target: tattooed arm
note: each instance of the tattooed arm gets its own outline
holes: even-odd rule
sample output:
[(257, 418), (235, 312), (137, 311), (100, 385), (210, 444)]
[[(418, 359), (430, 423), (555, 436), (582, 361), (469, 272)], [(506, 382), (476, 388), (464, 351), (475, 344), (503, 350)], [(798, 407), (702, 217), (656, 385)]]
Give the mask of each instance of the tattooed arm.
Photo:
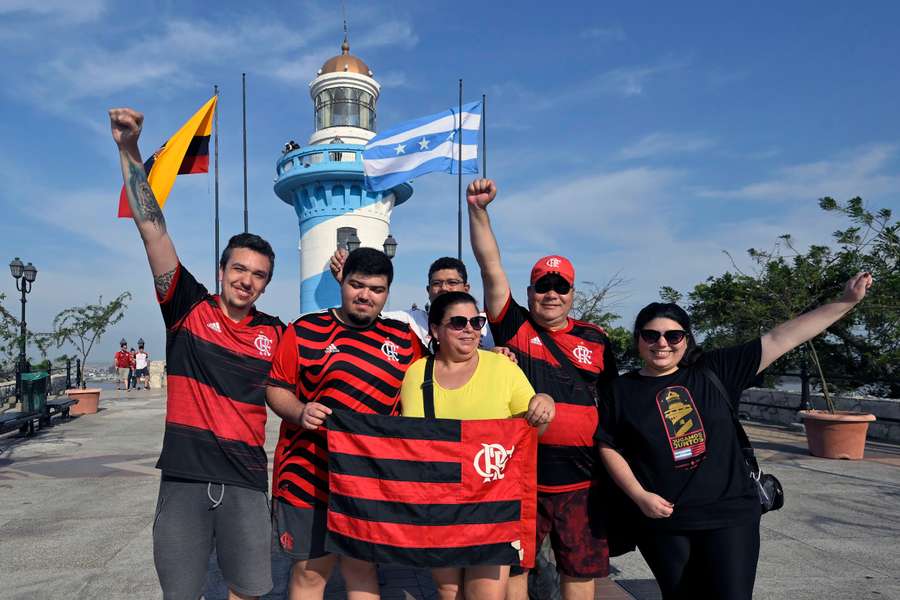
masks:
[(170, 287), (179, 262), (173, 243), (168, 234), (164, 217), (146, 177), (138, 146), (138, 142), (144, 117), (140, 112), (127, 108), (119, 108), (109, 110), (112, 135), (119, 149), (120, 160), (126, 193), (133, 217), (146, 249), (157, 292), (164, 296)]

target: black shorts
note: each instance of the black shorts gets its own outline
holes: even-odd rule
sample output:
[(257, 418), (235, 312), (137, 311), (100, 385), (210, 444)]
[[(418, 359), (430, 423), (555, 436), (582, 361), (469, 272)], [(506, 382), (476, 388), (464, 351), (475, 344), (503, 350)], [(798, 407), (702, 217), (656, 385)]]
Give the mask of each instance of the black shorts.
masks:
[(135, 377), (144, 377), (149, 376), (149, 367), (144, 367), (146, 368), (136, 369), (134, 373)]
[(266, 492), (233, 485), (185, 480), (165, 477), (161, 481), (156, 513), (153, 525), (154, 561), (165, 598), (199, 598), (205, 584), (210, 553), (215, 546), (220, 569), (229, 588), (237, 592), (252, 596), (261, 596), (272, 590), (270, 509)]
[(327, 532), (327, 508), (305, 508), (295, 507), (278, 498), (274, 498), (272, 516), (273, 520), (272, 529), (283, 552), (295, 560), (306, 560), (318, 558), (329, 554), (325, 549), (325, 543)]

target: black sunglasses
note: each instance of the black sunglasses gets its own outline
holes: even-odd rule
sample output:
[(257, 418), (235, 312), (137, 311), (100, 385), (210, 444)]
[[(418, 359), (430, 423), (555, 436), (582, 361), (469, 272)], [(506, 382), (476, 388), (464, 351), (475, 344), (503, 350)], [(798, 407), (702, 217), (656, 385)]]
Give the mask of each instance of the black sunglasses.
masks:
[(563, 295), (567, 294), (571, 290), (571, 286), (568, 282), (561, 278), (554, 277), (552, 278), (542, 278), (533, 284), (533, 288), (536, 293), (544, 294), (548, 292), (552, 289), (558, 294)]
[(449, 318), (445, 324), (451, 329), (457, 331), (461, 331), (465, 329), (467, 323), (471, 325), (474, 330), (479, 331), (483, 328), (486, 322), (486, 317), (482, 315), (479, 315), (468, 319), (463, 316), (453, 316)]
[(640, 336), (643, 341), (649, 344), (655, 343), (659, 341), (660, 337), (664, 337), (670, 346), (678, 344), (685, 339), (687, 333), (683, 330), (671, 330), (663, 332), (650, 329), (644, 329), (640, 331)]

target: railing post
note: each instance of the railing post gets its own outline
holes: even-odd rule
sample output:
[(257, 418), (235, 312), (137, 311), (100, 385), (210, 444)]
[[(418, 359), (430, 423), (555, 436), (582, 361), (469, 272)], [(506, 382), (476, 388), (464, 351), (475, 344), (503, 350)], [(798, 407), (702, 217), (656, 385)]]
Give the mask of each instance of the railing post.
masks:
[(82, 367), (81, 360), (79, 357), (76, 361), (76, 384), (79, 389), (82, 388)]
[(66, 363), (66, 373), (65, 386), (67, 390), (71, 388), (71, 359), (67, 358)]

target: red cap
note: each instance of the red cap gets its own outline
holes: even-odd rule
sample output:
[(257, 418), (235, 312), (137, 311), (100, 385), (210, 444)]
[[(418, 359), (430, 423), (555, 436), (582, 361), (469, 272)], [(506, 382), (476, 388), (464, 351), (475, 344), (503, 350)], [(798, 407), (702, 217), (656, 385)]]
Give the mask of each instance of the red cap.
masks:
[(530, 283), (533, 285), (536, 281), (548, 274), (556, 274), (560, 276), (569, 283), (570, 286), (574, 286), (575, 278), (575, 273), (573, 265), (567, 258), (557, 255), (551, 255), (541, 258), (536, 262), (531, 271)]

